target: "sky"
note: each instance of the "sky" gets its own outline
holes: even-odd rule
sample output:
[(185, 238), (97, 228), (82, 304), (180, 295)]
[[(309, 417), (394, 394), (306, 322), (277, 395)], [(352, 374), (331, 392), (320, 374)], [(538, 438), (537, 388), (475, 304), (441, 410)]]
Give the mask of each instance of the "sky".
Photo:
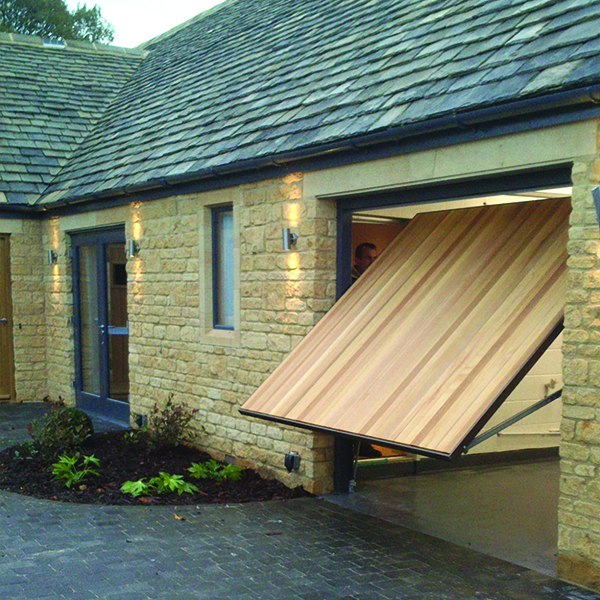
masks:
[(115, 34), (113, 45), (132, 48), (165, 32), (223, 1), (224, 0), (65, 0), (70, 11), (76, 8), (78, 4), (86, 4), (89, 8), (98, 5), (104, 18), (114, 26)]

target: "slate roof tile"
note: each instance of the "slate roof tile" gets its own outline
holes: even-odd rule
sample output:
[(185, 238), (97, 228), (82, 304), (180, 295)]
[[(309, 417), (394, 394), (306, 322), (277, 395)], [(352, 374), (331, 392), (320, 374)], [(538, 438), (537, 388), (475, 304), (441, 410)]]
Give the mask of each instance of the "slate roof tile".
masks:
[[(144, 55), (123, 51), (99, 49), (95, 45), (84, 43), (74, 45), (68, 42), (65, 48), (45, 47), (38, 37), (4, 34), (0, 40), (0, 160), (8, 166), (2, 177), (6, 200), (12, 202), (35, 201), (87, 134), (91, 132), (95, 122), (108, 103), (134, 71)], [(18, 167), (25, 168), (26, 174), (16, 177)], [(7, 160), (12, 161), (12, 168), (8, 165)]]

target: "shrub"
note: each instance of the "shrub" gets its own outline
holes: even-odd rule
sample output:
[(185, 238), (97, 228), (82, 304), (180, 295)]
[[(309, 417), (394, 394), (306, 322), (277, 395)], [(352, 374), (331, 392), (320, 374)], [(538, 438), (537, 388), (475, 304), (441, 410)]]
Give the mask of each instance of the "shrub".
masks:
[(58, 403), (52, 406), (49, 412), (44, 415), (41, 425), (36, 419), (26, 427), (30, 435), (42, 455), (47, 458), (51, 458), (80, 447), (94, 433), (92, 421), (84, 412), (79, 409), (65, 406), (64, 402), (61, 398)]
[(141, 495), (145, 495), (151, 492), (149, 485), (146, 481), (145, 483), (145, 478), (142, 478), (136, 481), (127, 481), (122, 484), (120, 488), (123, 493), (132, 495), (133, 497), (137, 497)]
[(148, 434), (147, 427), (143, 426), (138, 429), (134, 429), (123, 434), (123, 441), (128, 445), (135, 445), (148, 446)]
[(179, 496), (183, 493), (192, 493), (200, 491), (196, 486), (185, 481), (181, 475), (171, 475), (165, 472), (160, 472), (158, 476), (151, 479), (148, 483), (149, 487), (155, 489), (157, 493), (177, 492)]
[(173, 401), (173, 394), (170, 394), (165, 405), (161, 407), (156, 403), (148, 418), (148, 433), (151, 444), (155, 448), (162, 448), (172, 446), (176, 446), (181, 442), (189, 441), (187, 434), (187, 429), (198, 409), (191, 410), (180, 404), (176, 405)]

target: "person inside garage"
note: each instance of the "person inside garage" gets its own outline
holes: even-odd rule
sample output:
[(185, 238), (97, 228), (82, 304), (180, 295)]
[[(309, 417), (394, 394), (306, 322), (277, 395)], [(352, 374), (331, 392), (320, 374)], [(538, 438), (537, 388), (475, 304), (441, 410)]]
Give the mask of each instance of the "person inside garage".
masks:
[(351, 276), (352, 278), (352, 283), (355, 283), (358, 279), (368, 268), (375, 260), (377, 257), (377, 249), (374, 243), (367, 242), (363, 242), (356, 247), (354, 265)]

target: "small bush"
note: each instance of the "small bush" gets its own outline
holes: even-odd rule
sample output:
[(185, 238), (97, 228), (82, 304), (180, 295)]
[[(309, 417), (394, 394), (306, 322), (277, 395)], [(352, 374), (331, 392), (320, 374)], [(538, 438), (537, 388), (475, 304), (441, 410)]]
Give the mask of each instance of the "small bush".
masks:
[(170, 394), (165, 405), (161, 407), (156, 403), (148, 418), (148, 433), (151, 444), (151, 446), (157, 449), (173, 446), (177, 446), (179, 443), (189, 441), (187, 429), (198, 409), (191, 410), (180, 404), (176, 405), (173, 401), (173, 394)]
[(146, 426), (128, 431), (123, 434), (123, 440), (127, 445), (131, 445), (148, 446), (149, 439), (148, 434), (147, 427)]
[(26, 427), (29, 433), (42, 456), (49, 458), (55, 457), (78, 448), (94, 433), (92, 421), (84, 412), (77, 408), (67, 407), (61, 399), (58, 403), (52, 406), (49, 412), (44, 415), (41, 425), (36, 419)]

